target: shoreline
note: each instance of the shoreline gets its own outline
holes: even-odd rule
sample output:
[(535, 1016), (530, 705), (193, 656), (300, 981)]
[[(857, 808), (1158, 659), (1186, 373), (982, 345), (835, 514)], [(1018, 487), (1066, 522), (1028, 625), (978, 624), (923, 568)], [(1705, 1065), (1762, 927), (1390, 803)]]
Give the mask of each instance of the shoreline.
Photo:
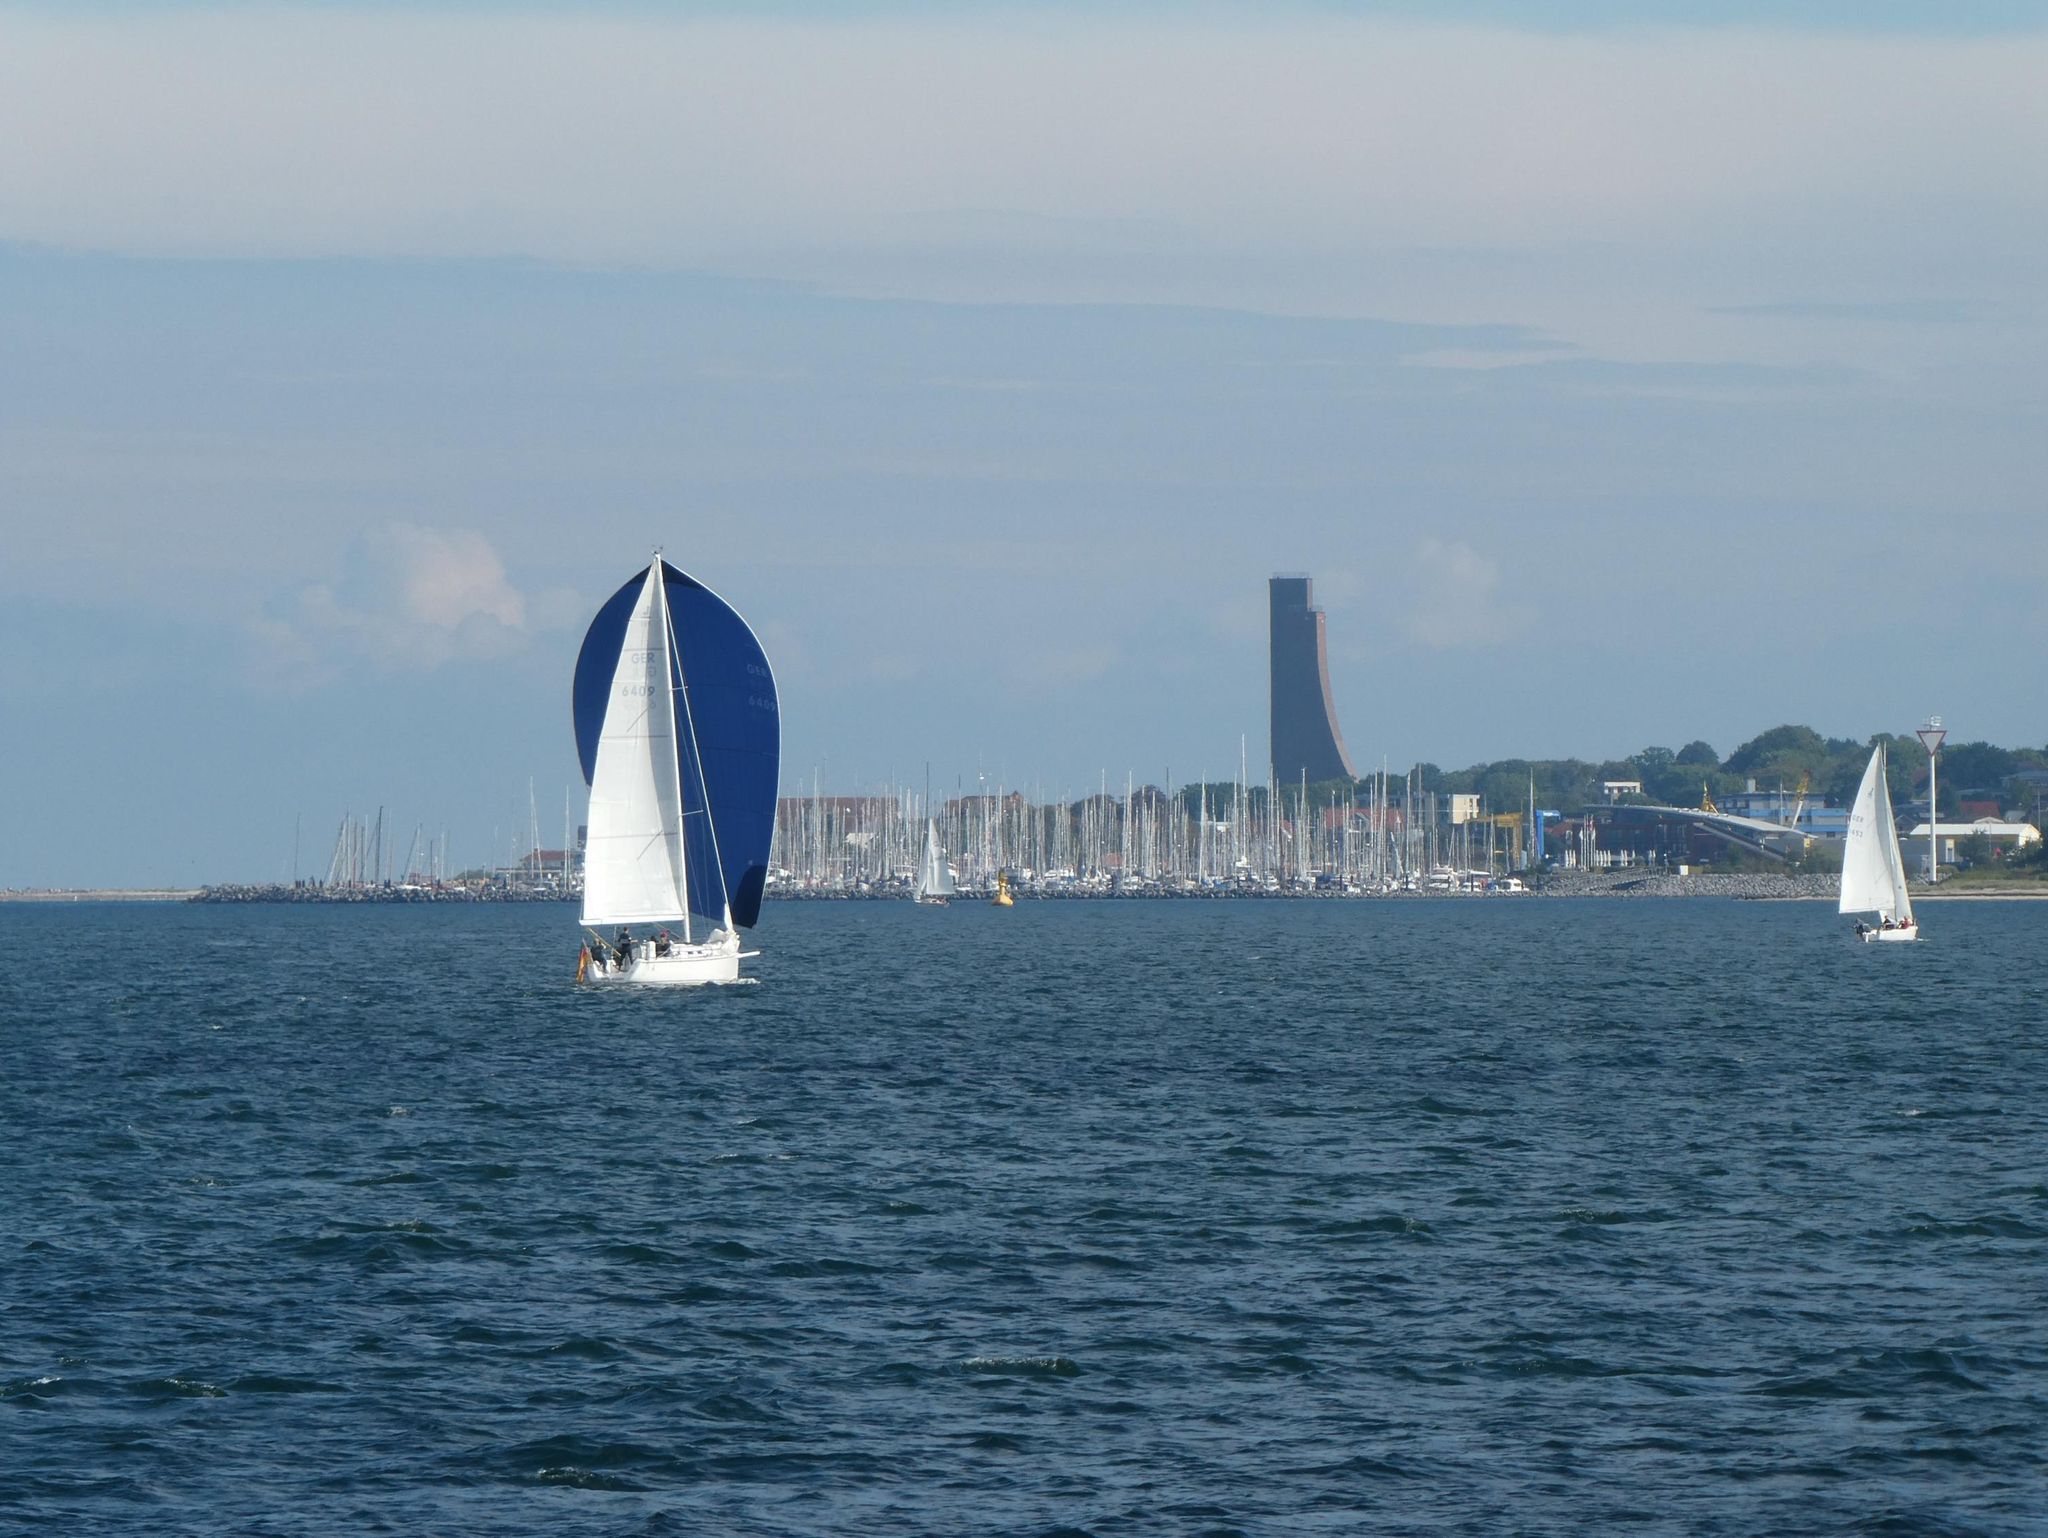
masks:
[[(1704, 899), (1774, 902), (1825, 902), (1837, 897), (1834, 877), (1719, 874), (1654, 874), (1588, 876), (1579, 874), (1552, 880), (1525, 893), (1266, 891), (1130, 892), (1014, 890), (1017, 901), (1086, 902), (1204, 901), (1226, 900), (1350, 902), (1521, 898)], [(445, 904), (571, 902), (551, 893), (494, 893), (488, 896), (457, 890), (435, 894), (350, 892), (327, 897), (229, 885), (216, 888), (132, 888), (22, 889), (0, 891), (0, 903), (30, 905), (183, 903), (286, 906), (437, 906)], [(1914, 902), (2048, 901), (2048, 884), (1913, 892)], [(780, 893), (770, 890), (764, 900), (774, 903), (825, 902), (910, 902), (909, 892), (837, 891)], [(970, 907), (988, 901), (984, 895), (961, 893), (955, 900)]]
[(138, 889), (113, 888), (87, 889), (34, 889), (0, 890), (0, 903), (51, 904), (78, 902), (182, 902), (195, 900), (203, 889), (142, 888)]

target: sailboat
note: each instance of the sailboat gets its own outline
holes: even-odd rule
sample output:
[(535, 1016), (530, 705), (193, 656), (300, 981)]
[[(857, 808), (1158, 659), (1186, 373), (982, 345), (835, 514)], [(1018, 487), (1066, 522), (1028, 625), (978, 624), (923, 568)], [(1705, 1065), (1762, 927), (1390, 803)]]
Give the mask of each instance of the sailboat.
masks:
[(921, 904), (944, 906), (956, 892), (954, 876), (944, 857), (939, 844), (935, 819), (929, 819), (925, 851), (918, 875), (915, 898)]
[(1883, 744), (1874, 748), (1852, 808), (1844, 853), (1838, 910), (1843, 914), (1876, 913), (1880, 921), (1875, 927), (1858, 921), (1856, 932), (1864, 939), (1891, 942), (1917, 940), (1918, 932), (1906, 886), (1906, 879), (1886, 777)]
[(765, 887), (774, 825), (780, 746), (779, 710), (772, 669), (747, 622), (715, 593), (662, 559), (658, 551), (647, 569), (631, 578), (599, 609), (584, 639), (573, 677), (573, 720), (581, 768), (590, 789), (582, 921), (592, 940), (578, 975), (654, 985), (738, 982), (743, 952), (738, 932), (756, 923)]

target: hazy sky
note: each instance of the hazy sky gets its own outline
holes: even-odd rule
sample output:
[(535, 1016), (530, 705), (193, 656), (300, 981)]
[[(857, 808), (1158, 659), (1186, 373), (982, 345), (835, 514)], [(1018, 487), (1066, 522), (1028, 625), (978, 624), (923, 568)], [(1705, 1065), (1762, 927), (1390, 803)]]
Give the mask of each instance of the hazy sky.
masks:
[(2041, 744), (2048, 617), (2048, 112), (2048, 20), (2039, 4), (1493, 3), (1127, 6), (0, 4), (0, 886), (264, 878), (323, 869), (344, 810), (448, 830), (458, 862), (502, 858), (524, 829), (530, 777), (553, 844), (575, 769), (566, 702), (575, 648), (594, 606), (660, 546), (754, 621), (780, 673), (790, 784), (995, 779), (1047, 795), (1231, 769), (1265, 759), (1265, 577), (1308, 570), (1329, 615), (1337, 700), (1354, 757), (1400, 766), (1738, 741), (1785, 719), (1856, 737), (1942, 711), (1960, 737)]

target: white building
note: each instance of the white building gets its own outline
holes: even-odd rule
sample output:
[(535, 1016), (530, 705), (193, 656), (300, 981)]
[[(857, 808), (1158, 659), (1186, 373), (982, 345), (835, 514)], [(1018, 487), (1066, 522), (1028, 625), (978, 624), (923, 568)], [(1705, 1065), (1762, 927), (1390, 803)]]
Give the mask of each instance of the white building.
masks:
[[(2033, 824), (1985, 818), (1969, 823), (1938, 823), (1933, 831), (1942, 864), (1955, 863), (1958, 843), (1972, 837), (1981, 836), (2014, 852), (2041, 841), (2042, 834)], [(1908, 865), (1912, 865), (1916, 855), (1923, 861), (1929, 837), (1929, 825), (1923, 821), (1909, 831), (1901, 832), (1901, 840)]]

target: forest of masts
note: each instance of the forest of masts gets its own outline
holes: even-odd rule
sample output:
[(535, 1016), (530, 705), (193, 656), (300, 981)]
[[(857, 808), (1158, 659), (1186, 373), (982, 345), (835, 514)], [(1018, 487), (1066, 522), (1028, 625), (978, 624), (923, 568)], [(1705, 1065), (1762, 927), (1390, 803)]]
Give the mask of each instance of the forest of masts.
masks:
[(337, 833), (324, 883), (327, 888), (358, 889), (396, 882), (415, 884), (437, 883), (446, 879), (446, 834), (425, 838), (423, 825), (416, 825), (401, 860), (395, 836), (387, 841), (385, 813), (380, 807), (374, 820), (345, 813)]
[(908, 888), (915, 883), (932, 832), (962, 888), (986, 891), (999, 873), (1028, 890), (1162, 891), (1231, 888), (1390, 891), (1424, 885), (1470, 887), (1527, 867), (1522, 817), (1479, 817), (1450, 822), (1450, 799), (1383, 772), (1347, 788), (1247, 784), (1242, 774), (1233, 782), (1191, 784), (1173, 795), (1129, 777), (1113, 791), (1104, 774), (1094, 794), (1051, 802), (1000, 786), (939, 799), (899, 785), (876, 795), (823, 795), (814, 779), (808, 794), (784, 796), (778, 804), (774, 884), (785, 892), (828, 894)]
[[(448, 833), (429, 834), (424, 823), (416, 823), (402, 846), (400, 825), (389, 824), (381, 806), (373, 819), (347, 812), (340, 821), (324, 881), (315, 873), (308, 884), (338, 891), (352, 891), (388, 886), (440, 887), (454, 880), (490, 879), (528, 888), (545, 887), (561, 893), (576, 884), (571, 850), (573, 791), (564, 789), (562, 849), (550, 851), (542, 848), (541, 821), (534, 786), (530, 779), (525, 816), (513, 823), (505, 845), (505, 863), (493, 871), (450, 872)], [(299, 885), (300, 828), (295, 828), (289, 880)], [(493, 843), (499, 840), (501, 829), (493, 828)]]

